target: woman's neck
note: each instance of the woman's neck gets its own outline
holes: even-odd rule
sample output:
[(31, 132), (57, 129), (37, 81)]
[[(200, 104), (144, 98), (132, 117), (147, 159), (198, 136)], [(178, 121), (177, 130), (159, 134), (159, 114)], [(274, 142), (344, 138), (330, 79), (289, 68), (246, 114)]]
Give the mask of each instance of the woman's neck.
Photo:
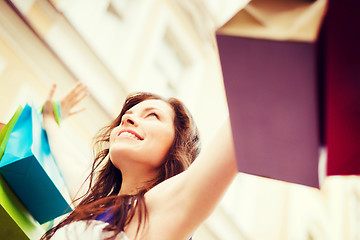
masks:
[(122, 179), (121, 189), (120, 190), (119, 195), (134, 195), (138, 193), (142, 190), (151, 188), (154, 182), (155, 176), (147, 174), (138, 174), (134, 175), (134, 174), (131, 175), (123, 174)]

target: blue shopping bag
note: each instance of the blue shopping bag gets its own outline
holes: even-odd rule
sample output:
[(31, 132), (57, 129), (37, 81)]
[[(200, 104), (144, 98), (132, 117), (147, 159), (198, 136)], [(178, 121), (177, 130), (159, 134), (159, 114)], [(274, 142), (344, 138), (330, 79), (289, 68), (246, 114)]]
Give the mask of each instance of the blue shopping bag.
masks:
[(9, 137), (5, 151), (0, 163), (0, 172), (13, 190), (18, 196), (28, 210), (37, 221), (42, 224), (72, 210), (69, 206), (70, 198), (63, 180), (51, 153), (46, 133), (42, 127), (40, 117), (32, 106), (26, 105), (20, 115)]
[[(14, 239), (19, 240), (38, 239), (42, 236), (46, 229), (39, 225), (34, 219), (21, 202), (13, 191), (6, 182), (0, 174), (0, 239)], [(11, 132), (21, 113), (23, 108), (20, 105), (7, 124), (3, 126), (0, 132), (0, 161), (2, 157), (4, 152)]]

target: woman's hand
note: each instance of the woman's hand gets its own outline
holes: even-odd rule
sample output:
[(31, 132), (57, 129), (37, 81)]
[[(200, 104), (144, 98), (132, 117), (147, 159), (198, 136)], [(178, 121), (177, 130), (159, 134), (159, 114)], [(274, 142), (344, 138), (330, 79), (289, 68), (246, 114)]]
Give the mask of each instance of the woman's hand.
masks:
[[(66, 119), (68, 117), (78, 113), (84, 110), (86, 109), (84, 108), (79, 109), (74, 111), (74, 107), (82, 100), (88, 95), (87, 88), (88, 87), (80, 82), (78, 82), (73, 89), (68, 92), (63, 99), (60, 100), (61, 115), (62, 119)], [(52, 95), (49, 96), (52, 98)]]
[[(80, 82), (79, 81), (60, 101), (61, 119), (64, 120), (68, 117), (78, 113), (86, 109), (85, 108), (77, 109), (79, 110), (74, 110), (74, 108), (79, 102), (85, 98), (88, 94), (86, 90), (87, 88), (88, 87)], [(54, 114), (53, 99), (56, 88), (56, 85), (54, 84), (51, 89), (49, 95), (44, 104), (42, 112), (43, 116), (43, 122), (46, 123), (50, 121), (56, 121), (55, 118)]]

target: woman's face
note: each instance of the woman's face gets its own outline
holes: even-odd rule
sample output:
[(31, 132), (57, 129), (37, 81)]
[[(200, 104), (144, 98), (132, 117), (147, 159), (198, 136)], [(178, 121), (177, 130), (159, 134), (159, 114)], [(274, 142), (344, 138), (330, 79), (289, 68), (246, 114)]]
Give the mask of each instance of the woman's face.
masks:
[(149, 170), (153, 170), (161, 165), (173, 142), (175, 134), (174, 125), (174, 119), (175, 113), (171, 106), (167, 103), (161, 100), (149, 99), (151, 100), (146, 100), (134, 106), (123, 115), (121, 124), (113, 129), (110, 136), (110, 158), (113, 164), (120, 170), (128, 164), (132, 166), (141, 166), (146, 168)]

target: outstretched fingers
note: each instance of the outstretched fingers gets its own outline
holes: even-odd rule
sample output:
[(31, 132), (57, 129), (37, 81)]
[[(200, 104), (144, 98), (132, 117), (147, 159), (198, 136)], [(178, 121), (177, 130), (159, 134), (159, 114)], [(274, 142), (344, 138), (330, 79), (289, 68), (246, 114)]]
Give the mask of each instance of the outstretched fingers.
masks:
[(46, 99), (44, 104), (42, 108), (43, 120), (43, 121), (50, 118), (54, 119), (54, 113), (53, 104), (52, 104), (56, 88), (56, 84), (53, 84), (48, 95), (47, 99)]
[(78, 82), (65, 96), (65, 97), (61, 99), (60, 103), (61, 109), (61, 113), (63, 118), (73, 115), (82, 111), (86, 109), (84, 108), (77, 110), (72, 109), (87, 96), (88, 96), (87, 87), (87, 86), (80, 82)]
[[(75, 97), (71, 103), (71, 109), (75, 106), (85, 98), (88, 96), (88, 92), (84, 90), (86, 90), (86, 88), (80, 92), (76, 98)], [(83, 107), (81, 108), (76, 110), (72, 110), (69, 112), (69, 116), (76, 114), (85, 110), (87, 108)]]
[(47, 101), (52, 101), (52, 99), (53, 99), (56, 88), (56, 84), (53, 84), (48, 96)]
[(78, 103), (87, 96), (87, 86), (80, 82), (78, 82), (75, 86), (62, 100), (62, 102), (70, 106), (71, 107), (77, 104)]
[(78, 82), (74, 87), (67, 95), (68, 96), (64, 97), (70, 99), (68, 100), (75, 99), (80, 95), (85, 92), (86, 92), (87, 88), (88, 87), (81, 82)]
[(86, 90), (86, 88), (84, 89), (80, 92), (78, 92), (78, 94), (72, 98), (71, 99), (69, 102), (69, 105), (72, 107), (76, 105), (81, 101), (88, 96), (88, 92), (84, 90)]
[(70, 114), (67, 116), (71, 116), (81, 112), (87, 109), (84, 107), (76, 110), (74, 110), (68, 113)]

